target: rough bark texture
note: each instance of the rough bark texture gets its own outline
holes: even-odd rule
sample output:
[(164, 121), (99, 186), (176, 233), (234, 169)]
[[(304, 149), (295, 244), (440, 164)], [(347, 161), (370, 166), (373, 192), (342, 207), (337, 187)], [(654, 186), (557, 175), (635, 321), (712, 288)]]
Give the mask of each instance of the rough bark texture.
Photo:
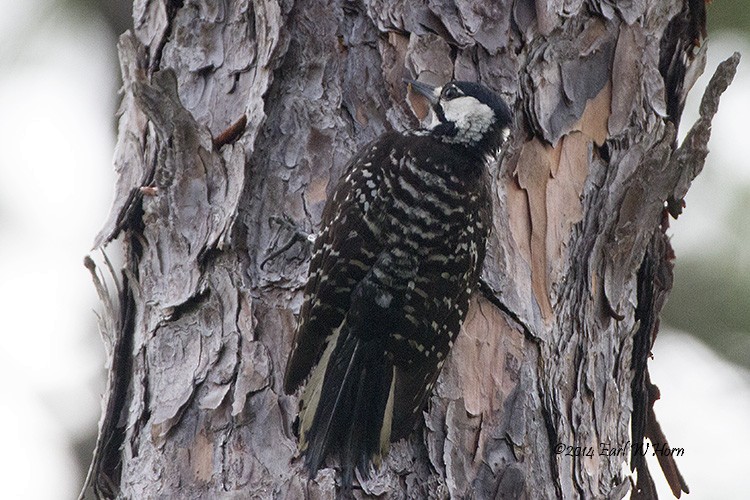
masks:
[[(494, 229), (481, 288), (420, 425), (408, 441), (396, 442), (378, 475), (362, 484), (357, 496), (391, 498), (621, 498), (633, 485), (622, 464), (639, 467), (638, 495), (654, 496), (646, 466), (627, 450), (615, 456), (599, 456), (600, 442), (615, 447), (659, 438), (646, 362), (658, 327), (658, 314), (671, 284), (671, 253), (666, 236), (665, 202), (676, 216), (686, 189), (703, 164), (711, 117), (739, 59), (728, 60), (709, 94), (696, 130), (679, 150), (675, 138), (685, 95), (704, 67), (704, 6), (701, 0), (655, 2), (565, 1), (270, 1), (135, 0), (133, 32), (122, 35), (119, 46), (124, 84), (115, 166), (119, 175), (111, 217), (96, 241), (97, 248), (119, 237), (128, 257), (117, 299), (113, 301), (88, 260), (106, 308), (102, 321), (112, 369), (89, 484), (100, 496), (131, 498), (333, 498), (337, 476), (328, 468), (309, 483), (301, 469), (291, 428), (297, 409), (296, 397), (283, 395), (281, 379), (307, 269), (308, 249), (300, 242), (262, 266), (265, 257), (291, 237), (294, 230), (275, 221), (284, 216), (306, 231), (316, 230), (324, 201), (353, 151), (387, 129), (417, 126), (401, 78), (418, 76), (437, 84), (453, 79), (477, 80), (500, 92), (516, 111), (515, 130), (501, 164), (493, 170)], [(561, 453), (559, 445), (592, 447), (594, 454)], [(672, 471), (672, 485), (685, 486)]]

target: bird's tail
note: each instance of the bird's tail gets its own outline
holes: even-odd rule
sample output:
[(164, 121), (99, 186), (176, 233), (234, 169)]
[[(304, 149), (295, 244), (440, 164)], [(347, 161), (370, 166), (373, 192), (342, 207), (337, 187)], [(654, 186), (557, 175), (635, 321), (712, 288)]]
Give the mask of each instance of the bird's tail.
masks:
[(381, 456), (386, 453), (390, 444), (395, 380), (393, 363), (388, 359), (381, 345), (378, 350), (376, 343), (344, 334), (339, 338), (339, 329), (329, 344), (305, 389), (300, 414), (300, 449), (305, 453), (305, 464), (312, 479), (328, 455), (337, 451), (342, 469), (342, 482), (344, 489), (350, 491), (355, 467), (366, 477), (371, 463), (379, 466)]

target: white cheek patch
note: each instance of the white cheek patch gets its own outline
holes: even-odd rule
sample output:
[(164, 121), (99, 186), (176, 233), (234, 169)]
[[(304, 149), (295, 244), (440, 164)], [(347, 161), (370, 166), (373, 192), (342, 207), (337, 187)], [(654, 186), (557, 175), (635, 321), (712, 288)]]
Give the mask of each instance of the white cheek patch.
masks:
[(463, 96), (447, 101), (441, 103), (446, 120), (454, 123), (457, 131), (455, 138), (456, 142), (474, 142), (479, 141), (495, 120), (495, 116), (493, 110), (487, 105), (482, 103), (475, 98), (470, 96)]

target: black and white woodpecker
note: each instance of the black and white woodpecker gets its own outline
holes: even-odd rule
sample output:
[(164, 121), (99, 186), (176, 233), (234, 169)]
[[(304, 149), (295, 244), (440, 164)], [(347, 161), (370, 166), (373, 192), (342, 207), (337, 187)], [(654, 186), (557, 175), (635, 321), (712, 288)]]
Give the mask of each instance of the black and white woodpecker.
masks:
[(328, 455), (338, 454), (344, 487), (350, 490), (355, 466), (366, 477), (372, 463), (378, 467), (391, 442), (408, 436), (421, 412), (460, 329), (480, 275), (491, 221), (491, 208), (486, 167), (508, 137), (511, 124), (511, 110), (499, 96), (480, 84), (455, 80), (437, 88), (411, 80), (411, 88), (428, 99), (433, 111), (432, 121), (425, 129), (385, 133), (354, 156), (324, 209), (321, 229), (316, 238), (298, 324), (285, 373), (284, 390), (291, 394), (306, 381), (301, 398), (298, 425), (299, 446), (312, 479)]

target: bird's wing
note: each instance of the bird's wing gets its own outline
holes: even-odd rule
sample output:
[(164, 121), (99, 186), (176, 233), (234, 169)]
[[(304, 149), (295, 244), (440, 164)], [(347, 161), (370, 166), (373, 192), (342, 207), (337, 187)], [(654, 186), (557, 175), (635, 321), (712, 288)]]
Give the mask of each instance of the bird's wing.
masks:
[(305, 379), (320, 358), (332, 333), (342, 322), (349, 308), (352, 290), (364, 277), (371, 267), (382, 248), (382, 242), (376, 237), (367, 221), (377, 216), (369, 203), (364, 203), (359, 197), (363, 194), (369, 194), (380, 181), (382, 173), (375, 168), (379, 164), (379, 158), (385, 154), (381, 139), (364, 148), (350, 163), (325, 207), (320, 231), (316, 239), (299, 319), (285, 373), (284, 389), (291, 394)]
[(436, 264), (428, 259), (420, 266), (419, 277), (429, 282), (429, 298), (421, 300), (421, 295), (414, 295), (410, 306), (420, 311), (421, 327), (412, 329), (398, 341), (411, 344), (390, 348), (411, 358), (406, 362), (402, 361), (397, 365), (392, 427), (392, 441), (408, 436), (428, 397), (431, 392), (460, 329), (467, 312), (471, 290), (466, 286), (474, 280), (469, 254), (457, 255), (452, 263), (457, 273), (459, 269), (466, 272), (466, 276), (461, 279), (461, 286), (457, 285), (450, 265)]

